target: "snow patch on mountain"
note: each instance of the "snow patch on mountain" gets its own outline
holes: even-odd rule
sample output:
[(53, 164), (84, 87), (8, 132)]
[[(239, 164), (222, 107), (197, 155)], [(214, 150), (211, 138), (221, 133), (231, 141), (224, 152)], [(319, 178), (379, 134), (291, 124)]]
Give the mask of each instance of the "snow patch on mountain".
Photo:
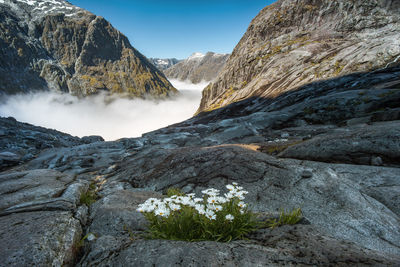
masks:
[(201, 59), (205, 57), (205, 54), (203, 54), (199, 52), (197, 52), (193, 53), (189, 58), (188, 56), (187, 60), (197, 60)]
[(18, 14), (22, 15), (23, 14), (27, 15), (27, 13), (31, 14), (31, 15), (34, 20), (47, 15), (58, 14), (64, 14), (67, 16), (73, 16), (79, 12), (84, 10), (69, 3), (69, 2), (62, 0), (0, 0), (0, 4), (5, 4), (7, 5)]

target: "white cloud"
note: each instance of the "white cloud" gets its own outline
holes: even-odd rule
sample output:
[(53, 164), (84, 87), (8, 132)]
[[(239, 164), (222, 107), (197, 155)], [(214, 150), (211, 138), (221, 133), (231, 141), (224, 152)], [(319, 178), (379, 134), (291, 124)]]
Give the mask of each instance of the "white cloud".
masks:
[(33, 94), (9, 96), (0, 105), (0, 116), (6, 117), (11, 116), (20, 121), (58, 130), (75, 136), (100, 135), (107, 140), (114, 140), (124, 137), (139, 137), (143, 133), (158, 129), (190, 118), (196, 111), (200, 102), (202, 89), (206, 86), (206, 82), (195, 85), (179, 81), (171, 80), (172, 84), (181, 91), (180, 95), (162, 101), (135, 99), (127, 99), (111, 97), (102, 94), (91, 97), (80, 99), (68, 94), (60, 94), (53, 92), (42, 92)]

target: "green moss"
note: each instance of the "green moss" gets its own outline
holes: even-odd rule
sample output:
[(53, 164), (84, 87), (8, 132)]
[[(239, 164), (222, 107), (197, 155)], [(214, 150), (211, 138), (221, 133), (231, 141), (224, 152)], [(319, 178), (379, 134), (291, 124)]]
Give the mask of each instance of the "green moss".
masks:
[(219, 101), (210, 106), (207, 110), (204, 110), (207, 112), (220, 108), (223, 106), (223, 102), (229, 98), (231, 96), (232, 96), (235, 91), (232, 86), (229, 89), (225, 90), (225, 92), (219, 97)]
[(168, 188), (166, 193), (168, 197), (170, 197), (174, 195), (181, 196), (185, 195), (184, 194), (181, 190), (181, 189), (173, 187), (169, 187), (171, 188)]
[(340, 75), (345, 66), (343, 65), (341, 65), (341, 60), (337, 60), (339, 61), (336, 61), (334, 67), (333, 74), (336, 76)]
[(280, 213), (279, 219), (271, 219), (266, 221), (265, 224), (267, 227), (272, 228), (278, 227), (284, 225), (293, 225), (298, 223), (302, 218), (302, 212), (300, 208), (296, 208), (298, 209), (293, 209), (292, 211), (287, 213), (283, 208)]
[(85, 205), (89, 206), (95, 202), (98, 198), (97, 194), (96, 193), (96, 185), (93, 183), (92, 182), (89, 186), (89, 189), (85, 192), (81, 194), (80, 199), (80, 203), (81, 205), (85, 204)]

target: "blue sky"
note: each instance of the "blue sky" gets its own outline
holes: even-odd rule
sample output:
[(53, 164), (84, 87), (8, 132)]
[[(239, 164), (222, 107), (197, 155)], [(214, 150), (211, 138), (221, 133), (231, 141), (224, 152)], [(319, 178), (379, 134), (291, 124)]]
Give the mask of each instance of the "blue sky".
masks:
[(243, 35), (252, 19), (257, 15), (262, 8), (275, 1), (271, 0), (145, 0), (68, 0), (73, 4), (83, 8), (110, 21), (115, 27), (128, 37), (132, 45), (147, 57), (174, 58), (182, 59), (187, 57), (193, 52), (204, 52), (211, 51), (219, 53), (230, 53)]

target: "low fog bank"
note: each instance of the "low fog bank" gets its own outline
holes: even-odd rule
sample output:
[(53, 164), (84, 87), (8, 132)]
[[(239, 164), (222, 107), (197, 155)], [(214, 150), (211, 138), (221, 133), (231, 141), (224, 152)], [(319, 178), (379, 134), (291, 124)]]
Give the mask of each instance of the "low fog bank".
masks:
[(11, 116), (22, 122), (26, 122), (35, 125), (58, 130), (75, 136), (100, 135), (106, 140), (114, 140), (125, 137), (139, 137), (144, 133), (176, 123), (192, 117), (199, 105), (201, 98), (201, 91), (208, 83), (193, 84), (181, 81), (171, 80), (172, 84), (179, 90), (180, 94), (169, 99), (160, 101), (152, 100), (115, 98), (101, 94), (91, 97), (80, 99), (68, 94), (61, 94), (53, 92), (43, 92), (31, 94), (10, 96), (0, 103), (0, 116), (6, 117)]

